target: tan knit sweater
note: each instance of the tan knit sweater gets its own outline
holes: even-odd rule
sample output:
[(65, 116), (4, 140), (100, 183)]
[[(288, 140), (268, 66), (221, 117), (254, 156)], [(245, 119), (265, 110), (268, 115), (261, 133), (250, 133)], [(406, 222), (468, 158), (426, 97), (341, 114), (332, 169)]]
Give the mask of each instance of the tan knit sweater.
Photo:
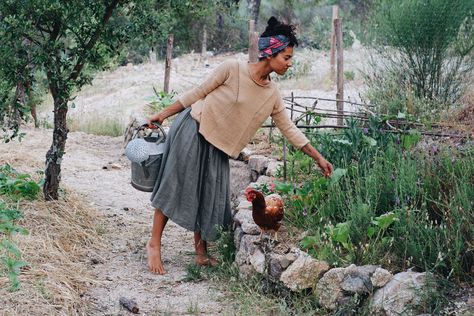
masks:
[(179, 97), (179, 101), (186, 107), (192, 106), (191, 116), (200, 123), (199, 132), (210, 143), (235, 159), (268, 117), (272, 117), (276, 125), (293, 146), (299, 149), (309, 142), (302, 132), (293, 124), (286, 110), (277, 87), (272, 81), (266, 85), (259, 84), (252, 79), (250, 75), (248, 63), (230, 60), (219, 65), (213, 73), (200, 85)]

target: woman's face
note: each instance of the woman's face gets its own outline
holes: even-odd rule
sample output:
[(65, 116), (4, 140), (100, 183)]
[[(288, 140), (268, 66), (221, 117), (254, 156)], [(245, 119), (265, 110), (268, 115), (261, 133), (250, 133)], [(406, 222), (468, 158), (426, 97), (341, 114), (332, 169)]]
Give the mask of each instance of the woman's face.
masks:
[(283, 50), (279, 52), (276, 56), (270, 56), (270, 66), (274, 72), (275, 72), (280, 75), (284, 75), (288, 69), (292, 66), (293, 48), (288, 46)]

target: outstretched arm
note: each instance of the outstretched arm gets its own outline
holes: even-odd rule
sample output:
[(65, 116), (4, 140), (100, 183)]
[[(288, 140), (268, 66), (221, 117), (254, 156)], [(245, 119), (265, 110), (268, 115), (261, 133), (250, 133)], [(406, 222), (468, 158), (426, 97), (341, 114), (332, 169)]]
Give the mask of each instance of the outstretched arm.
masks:
[(307, 144), (301, 148), (301, 151), (315, 160), (318, 165), (321, 169), (325, 177), (327, 177), (331, 176), (333, 169), (333, 168), (332, 164), (327, 161), (309, 142), (308, 144)]
[(149, 127), (152, 127), (152, 122), (157, 122), (161, 125), (165, 119), (184, 110), (184, 107), (178, 99), (177, 101), (163, 109), (148, 119), (148, 123)]

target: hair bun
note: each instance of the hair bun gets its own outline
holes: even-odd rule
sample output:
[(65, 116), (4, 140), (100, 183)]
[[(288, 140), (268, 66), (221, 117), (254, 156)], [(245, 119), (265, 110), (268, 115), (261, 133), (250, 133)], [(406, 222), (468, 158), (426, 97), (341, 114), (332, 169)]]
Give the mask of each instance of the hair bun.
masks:
[(267, 21), (268, 27), (266, 28), (273, 28), (281, 23), (273, 16), (268, 20), (268, 23)]

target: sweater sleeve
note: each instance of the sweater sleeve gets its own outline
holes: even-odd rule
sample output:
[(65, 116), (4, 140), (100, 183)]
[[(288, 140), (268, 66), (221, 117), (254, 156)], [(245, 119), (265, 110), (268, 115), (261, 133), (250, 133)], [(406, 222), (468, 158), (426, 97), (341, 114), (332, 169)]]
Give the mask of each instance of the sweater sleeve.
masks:
[(273, 109), (271, 116), (274, 121), (276, 125), (283, 135), (292, 145), (298, 149), (300, 149), (310, 142), (305, 135), (298, 129), (292, 121), (288, 114), (284, 105), (281, 97), (278, 92), (277, 101)]
[(226, 81), (229, 76), (231, 66), (233, 61), (225, 61), (218, 66), (200, 85), (185, 93), (181, 95), (178, 99), (182, 105), (186, 108), (190, 106), (199, 100), (202, 99), (215, 89), (221, 85)]

